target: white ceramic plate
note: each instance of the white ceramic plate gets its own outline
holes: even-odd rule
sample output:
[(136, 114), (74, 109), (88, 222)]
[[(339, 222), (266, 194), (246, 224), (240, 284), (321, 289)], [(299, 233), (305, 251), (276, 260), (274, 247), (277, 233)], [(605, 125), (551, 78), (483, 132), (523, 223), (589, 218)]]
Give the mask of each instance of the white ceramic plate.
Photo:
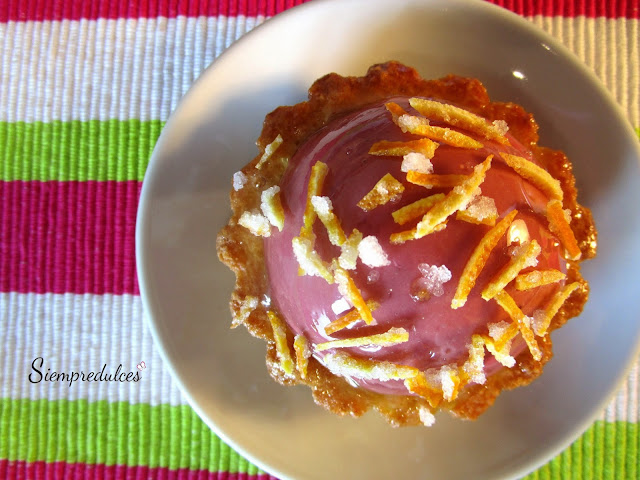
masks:
[[(313, 2), (278, 15), (237, 42), (200, 77), (168, 122), (155, 149), (144, 182), (137, 226), (137, 256), (142, 296), (157, 345), (189, 402), (215, 432), (256, 464), (279, 477), (293, 479), (364, 478), (515, 478), (532, 470), (569, 445), (593, 420), (630, 367), (639, 345), (640, 296), (638, 290), (640, 219), (640, 154), (634, 133), (593, 75), (556, 42), (519, 17), (481, 1), (443, 0), (337, 0)], [(363, 75), (369, 65), (395, 58), (417, 68), (425, 78), (454, 73), (481, 78), (494, 99), (518, 101), (535, 114), (541, 126), (541, 144), (565, 150), (573, 160), (582, 203), (592, 208), (600, 231), (599, 257), (585, 264), (584, 272), (592, 287), (592, 296), (583, 314), (554, 335), (556, 355), (541, 378), (531, 386), (503, 394), (494, 407), (477, 422), (458, 421), (441, 414), (434, 428), (391, 429), (374, 412), (360, 419), (338, 418), (315, 406), (306, 387), (285, 388), (270, 381), (264, 365), (264, 346), (241, 329), (231, 331), (228, 299), (235, 278), (217, 259), (214, 238), (229, 217), (228, 196), (232, 174), (257, 154), (255, 143), (265, 114), (277, 106), (304, 101), (309, 84), (327, 72)]]

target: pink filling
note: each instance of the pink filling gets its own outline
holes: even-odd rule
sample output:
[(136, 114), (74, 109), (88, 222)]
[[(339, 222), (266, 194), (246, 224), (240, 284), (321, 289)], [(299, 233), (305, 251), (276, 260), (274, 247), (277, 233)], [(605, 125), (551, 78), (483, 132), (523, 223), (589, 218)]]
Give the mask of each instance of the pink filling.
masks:
[[(328, 340), (381, 333), (392, 327), (404, 327), (409, 333), (409, 342), (389, 347), (348, 348), (343, 351), (355, 356), (413, 366), (423, 370), (453, 363), (462, 364), (468, 356), (468, 346), (472, 333), (487, 333), (487, 324), (510, 319), (494, 301), (485, 301), (479, 295), (491, 277), (508, 261), (509, 255), (505, 237), (491, 255), (464, 307), (454, 310), (450, 307), (461, 273), (475, 246), (490, 227), (459, 221), (452, 215), (445, 230), (399, 245), (389, 244), (389, 235), (410, 228), (415, 222), (401, 226), (394, 223), (390, 212), (425, 196), (450, 189), (428, 189), (408, 183), (400, 169), (402, 157), (381, 157), (368, 154), (370, 146), (379, 140), (402, 141), (419, 138), (400, 132), (382, 103), (349, 115), (330, 124), (305, 143), (291, 160), (281, 184), (281, 197), (286, 215), (284, 232), (274, 232), (264, 243), (272, 301), (295, 334), (304, 334), (313, 345)], [(305, 205), (310, 169), (318, 161), (324, 161), (330, 168), (321, 194), (332, 199), (335, 212), (347, 236), (356, 227), (365, 236), (374, 235), (392, 262), (386, 267), (370, 268), (358, 261), (357, 269), (349, 272), (365, 298), (373, 298), (382, 304), (373, 314), (377, 324), (368, 326), (360, 321), (355, 327), (337, 332), (330, 337), (324, 334), (323, 326), (346, 313), (333, 311), (332, 304), (342, 298), (336, 285), (330, 285), (320, 277), (298, 276), (298, 264), (292, 252), (291, 240), (300, 233)], [(500, 218), (516, 207), (528, 226), (530, 235), (543, 247), (536, 268), (564, 269), (561, 253), (542, 213), (548, 200), (537, 188), (525, 181), (499, 158), (498, 151), (505, 151), (530, 158), (525, 148), (510, 136), (511, 148), (480, 139), (486, 147), (476, 151), (440, 145), (432, 161), (435, 174), (451, 173), (468, 174), (491, 153), (497, 154), (481, 188), (482, 194), (494, 198)], [(444, 294), (417, 302), (411, 295), (412, 284), (420, 275), (418, 265), (424, 263), (437, 266), (445, 265), (452, 272), (452, 279), (443, 285)], [(356, 205), (387, 172), (406, 185), (401, 200), (365, 212)], [(519, 293), (511, 285), (507, 289), (527, 316), (545, 306), (562, 284), (554, 284)], [(339, 255), (340, 250), (330, 244), (323, 225), (318, 219), (315, 224), (316, 249), (326, 261)], [(351, 379), (356, 384), (381, 393), (406, 394), (405, 386), (399, 381), (380, 382)], [(485, 371), (488, 375), (503, 367), (488, 352), (485, 358)], [(512, 355), (520, 353), (526, 346), (518, 336), (512, 348)], [(411, 112), (405, 99), (392, 99)], [(313, 353), (321, 362), (325, 352)]]

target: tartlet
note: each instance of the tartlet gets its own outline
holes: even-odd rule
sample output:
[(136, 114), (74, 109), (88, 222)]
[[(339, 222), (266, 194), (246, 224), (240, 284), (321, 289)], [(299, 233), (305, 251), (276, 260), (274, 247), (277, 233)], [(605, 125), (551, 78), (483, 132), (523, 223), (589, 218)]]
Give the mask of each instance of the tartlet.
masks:
[(415, 70), (394, 61), (372, 66), (364, 77), (323, 76), (310, 87), (308, 101), (275, 110), (266, 117), (258, 142), (259, 154), (234, 177), (230, 198), (233, 215), (217, 237), (218, 256), (237, 276), (230, 304), (234, 327), (243, 324), (252, 335), (266, 340), (268, 372), (282, 385), (308, 384), (317, 403), (337, 414), (357, 416), (376, 408), (392, 425), (432, 424), (436, 410), (447, 410), (460, 417), (474, 419), (486, 410), (502, 390), (527, 384), (540, 375), (553, 350), (549, 333), (580, 313), (588, 296), (588, 285), (579, 272), (579, 262), (596, 254), (596, 232), (589, 210), (578, 203), (570, 162), (562, 152), (538, 146), (537, 123), (520, 105), (491, 101), (479, 80), (452, 76), (424, 81)]

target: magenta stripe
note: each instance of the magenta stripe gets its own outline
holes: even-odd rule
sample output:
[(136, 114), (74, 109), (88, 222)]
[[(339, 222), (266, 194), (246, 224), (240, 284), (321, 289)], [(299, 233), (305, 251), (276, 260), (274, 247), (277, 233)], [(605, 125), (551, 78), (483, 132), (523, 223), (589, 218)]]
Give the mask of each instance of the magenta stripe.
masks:
[(591, 18), (601, 17), (614, 18), (639, 18), (640, 4), (640, 0), (488, 0), (493, 3), (501, 6), (521, 15), (528, 16), (540, 15), (547, 16), (559, 16), (571, 18), (579, 16), (583, 16)]
[(90, 465), (82, 463), (70, 463), (62, 462), (46, 463), (42, 461), (32, 462), (0, 460), (0, 479), (13, 480), (23, 479), (46, 480), (50, 479), (63, 480), (90, 480), (94, 479), (107, 480), (277, 480), (276, 477), (266, 474), (257, 474), (218, 472), (184, 469), (171, 470), (167, 468), (151, 468), (143, 466), (108, 466), (100, 464), (96, 465)]
[(117, 182), (113, 181), (61, 182), (15, 181), (0, 183), (0, 201), (3, 205), (0, 215), (0, 292), (13, 291), (23, 293), (50, 293), (139, 294), (135, 265), (135, 222), (141, 183), (136, 181)]
[(259, 15), (271, 16), (309, 0), (222, 0), (218, 1), (204, 0), (22, 0), (0, 0), (0, 21), (37, 21), (66, 19), (70, 20), (106, 18), (150, 18), (160, 16), (166, 17), (187, 16), (235, 16), (242, 15), (255, 17)]
[[(187, 16), (235, 16), (242, 15), (254, 17), (259, 15), (270, 16), (310, 0), (136, 0), (0, 0), (0, 22), (19, 21), (69, 20), (107, 18), (141, 18)], [(618, 18), (616, 17), (639, 18), (640, 0), (620, 0), (614, 1), (592, 0), (488, 0), (524, 16), (539, 15), (573, 17), (577, 16)]]

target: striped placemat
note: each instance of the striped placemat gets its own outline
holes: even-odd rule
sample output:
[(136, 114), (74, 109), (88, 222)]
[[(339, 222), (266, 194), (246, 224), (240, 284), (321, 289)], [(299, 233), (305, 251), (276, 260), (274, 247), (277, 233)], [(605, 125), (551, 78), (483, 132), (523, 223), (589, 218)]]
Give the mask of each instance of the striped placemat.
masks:
[[(273, 479), (246, 461), (211, 432), (186, 403), (162, 363), (145, 326), (135, 269), (134, 234), (138, 199), (149, 156), (167, 118), (198, 75), (234, 41), (272, 15), (304, 2), (300, 0), (103, 0), (0, 0), (0, 478), (128, 478)], [(561, 41), (593, 70), (611, 92), (636, 130), (640, 127), (640, 37), (638, 0), (495, 0), (497, 4), (517, 12)], [(532, 479), (609, 478), (639, 478), (639, 368), (637, 363), (615, 398), (588, 431), (561, 455), (528, 477)], [(93, 379), (47, 382), (54, 371), (95, 371)]]

